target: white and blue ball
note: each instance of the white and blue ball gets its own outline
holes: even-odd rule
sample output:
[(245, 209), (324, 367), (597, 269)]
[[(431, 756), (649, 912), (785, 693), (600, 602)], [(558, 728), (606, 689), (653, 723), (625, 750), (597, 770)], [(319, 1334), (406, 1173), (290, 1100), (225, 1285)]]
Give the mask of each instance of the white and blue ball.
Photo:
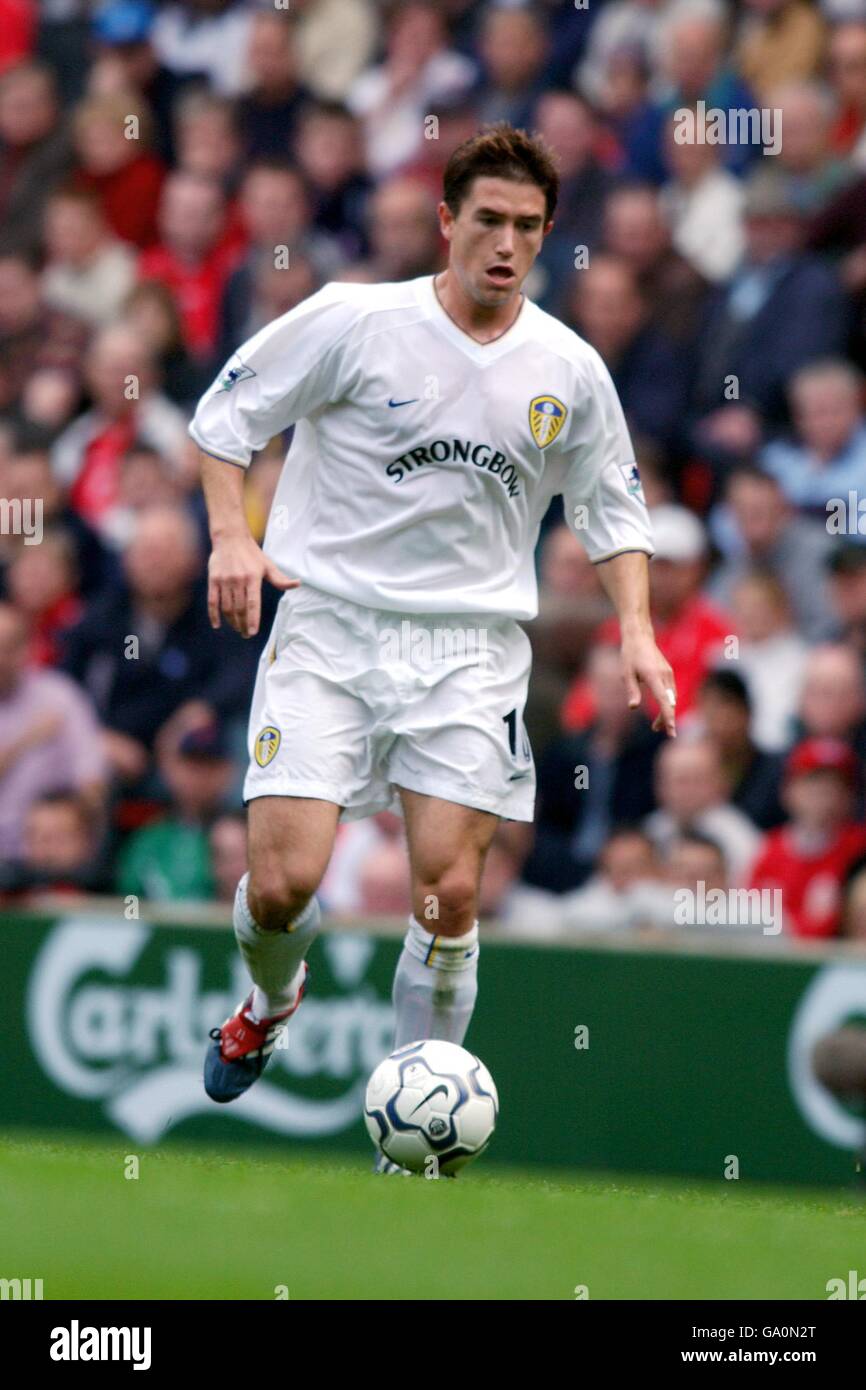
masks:
[(451, 1176), (485, 1150), (492, 1136), (498, 1116), (498, 1094), (491, 1075), (479, 1058), (454, 1043), (438, 1040), (423, 1040), (401, 1047), (381, 1062), (369, 1079), (365, 1101), (365, 1123), (375, 1146), (391, 1161), (415, 1173)]

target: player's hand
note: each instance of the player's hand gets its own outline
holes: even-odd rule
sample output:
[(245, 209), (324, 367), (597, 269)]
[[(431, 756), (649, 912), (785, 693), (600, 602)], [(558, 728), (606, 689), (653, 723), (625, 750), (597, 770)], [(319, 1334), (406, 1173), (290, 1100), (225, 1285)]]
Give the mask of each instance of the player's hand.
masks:
[(222, 613), (233, 628), (246, 638), (258, 634), (261, 615), (261, 586), (264, 578), (277, 588), (284, 591), (300, 586), (300, 581), (286, 576), (273, 560), (266, 556), (250, 535), (239, 535), (219, 538), (215, 541), (208, 565), (208, 612), (212, 628), (220, 628)]
[(675, 717), (676, 695), (676, 684), (673, 672), (669, 664), (658, 648), (651, 632), (623, 637), (621, 653), (629, 707), (634, 710), (640, 705), (642, 696), (641, 686), (645, 686), (655, 698), (660, 710), (652, 724), (653, 731), (663, 731), (670, 737), (676, 737)]

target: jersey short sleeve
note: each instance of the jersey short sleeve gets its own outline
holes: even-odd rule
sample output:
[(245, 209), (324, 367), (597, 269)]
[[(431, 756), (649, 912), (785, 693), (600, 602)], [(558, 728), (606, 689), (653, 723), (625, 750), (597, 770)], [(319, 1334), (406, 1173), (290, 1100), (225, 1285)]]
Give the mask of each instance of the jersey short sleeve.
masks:
[(341, 343), (357, 318), (357, 311), (347, 285), (330, 284), (255, 334), (231, 357), (199, 403), (188, 433), (206, 453), (246, 468), (253, 453), (265, 447), (270, 439), (329, 401), (337, 400), (343, 388)]
[(608, 370), (598, 353), (591, 349), (577, 370), (570, 428), (563, 446), (568, 470), (563, 492), (566, 521), (595, 563), (626, 551), (640, 551), (653, 555), (652, 531), (630, 436), (616, 390)]

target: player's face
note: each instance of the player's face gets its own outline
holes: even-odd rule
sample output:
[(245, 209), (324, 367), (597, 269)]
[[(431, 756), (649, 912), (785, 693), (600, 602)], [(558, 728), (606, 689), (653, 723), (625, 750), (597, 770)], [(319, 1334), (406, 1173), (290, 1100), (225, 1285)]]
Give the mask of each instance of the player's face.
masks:
[(465, 293), (479, 305), (494, 309), (506, 304), (519, 290), (539, 252), (544, 238), (553, 222), (545, 223), (545, 196), (537, 185), (493, 177), (482, 176), (475, 179), (455, 218), (444, 202), (439, 208), (442, 233), (450, 244), (449, 263)]

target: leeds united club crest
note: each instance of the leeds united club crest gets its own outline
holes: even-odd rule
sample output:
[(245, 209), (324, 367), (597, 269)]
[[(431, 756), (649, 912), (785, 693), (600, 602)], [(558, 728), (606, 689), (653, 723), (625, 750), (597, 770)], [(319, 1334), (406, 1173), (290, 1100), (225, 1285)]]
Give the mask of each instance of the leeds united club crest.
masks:
[(254, 753), (257, 764), (263, 768), (269, 764), (277, 753), (281, 739), (280, 733), (274, 726), (266, 726), (258, 735), (255, 742)]
[(531, 432), (536, 445), (542, 450), (555, 440), (563, 428), (567, 414), (567, 409), (562, 402), (552, 395), (541, 395), (532, 399), (529, 408), (529, 420)]

